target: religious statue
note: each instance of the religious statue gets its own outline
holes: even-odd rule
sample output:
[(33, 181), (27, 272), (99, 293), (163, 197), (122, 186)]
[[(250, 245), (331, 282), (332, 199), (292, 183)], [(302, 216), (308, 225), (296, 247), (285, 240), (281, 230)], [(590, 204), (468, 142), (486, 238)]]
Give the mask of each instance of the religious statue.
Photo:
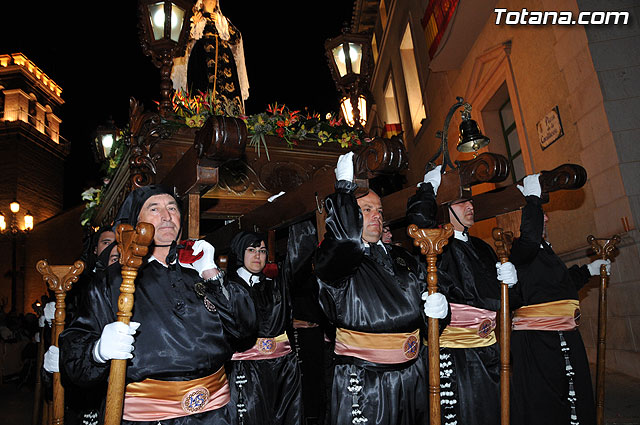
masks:
[(191, 94), (213, 92), (216, 104), (223, 104), (223, 109), (232, 115), (236, 116), (244, 113), (244, 101), (249, 97), (249, 87), (244, 58), (243, 40), (241, 34), (233, 24), (223, 15), (218, 0), (198, 0), (194, 7), (194, 14), (192, 19), (189, 39), (184, 57), (175, 58), (171, 76), (175, 90), (184, 90)]

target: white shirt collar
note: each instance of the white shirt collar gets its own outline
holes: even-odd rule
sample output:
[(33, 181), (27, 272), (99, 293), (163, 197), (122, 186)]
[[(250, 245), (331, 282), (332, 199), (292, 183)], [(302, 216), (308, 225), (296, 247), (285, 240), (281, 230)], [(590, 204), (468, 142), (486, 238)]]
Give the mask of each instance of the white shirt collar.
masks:
[[(153, 261), (157, 261), (157, 262), (165, 267), (169, 267), (166, 264), (161, 261), (156, 257), (153, 255), (151, 255), (148, 259), (147, 263), (148, 262), (149, 263)], [(176, 262), (176, 260), (175, 260), (170, 264), (175, 264)]]
[(248, 285), (252, 286), (259, 281), (259, 276), (254, 274), (250, 272), (245, 268), (244, 267), (240, 267), (237, 271), (238, 276), (242, 278)]
[(454, 238), (455, 238), (464, 242), (468, 242), (469, 239), (467, 234), (464, 234), (463, 232), (456, 230), (454, 230)]

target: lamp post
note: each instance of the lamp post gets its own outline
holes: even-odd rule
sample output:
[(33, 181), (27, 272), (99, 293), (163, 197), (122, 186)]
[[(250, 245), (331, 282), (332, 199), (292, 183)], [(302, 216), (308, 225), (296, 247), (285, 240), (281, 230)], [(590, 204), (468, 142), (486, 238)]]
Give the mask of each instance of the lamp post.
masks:
[(20, 234), (27, 233), (33, 229), (33, 217), (29, 211), (27, 211), (24, 217), (24, 229), (21, 229), (18, 224), (17, 215), (20, 209), (20, 203), (14, 200), (9, 206), (12, 213), (10, 217), (9, 226), (7, 226), (6, 216), (0, 211), (0, 232), (7, 233), (11, 236), (12, 244), (12, 270), (11, 275), (12, 279), (11, 286), (11, 312), (16, 312), (17, 284), (17, 239)]
[(186, 0), (139, 0), (140, 30), (140, 38), (143, 51), (147, 56), (151, 56), (153, 64), (161, 70), (161, 98), (159, 110), (161, 116), (165, 116), (171, 109), (170, 95), (172, 90), (171, 73), (174, 57), (183, 55), (186, 47), (192, 12), (193, 2)]
[(106, 125), (101, 125), (97, 127), (92, 145), (95, 159), (98, 163), (102, 163), (103, 161), (111, 156), (113, 144), (115, 143), (117, 137), (118, 129), (112, 119), (108, 119)]
[(361, 128), (366, 124), (367, 98), (370, 75), (373, 64), (370, 42), (370, 35), (366, 33), (350, 33), (346, 27), (342, 34), (325, 42), (325, 49), (331, 73), (335, 83), (342, 96), (341, 107), (344, 118), (348, 125)]
[(448, 165), (452, 170), (456, 168), (450, 160), (448, 146), (448, 131), (451, 119), (456, 110), (462, 107), (461, 115), (462, 121), (459, 127), (460, 133), (459, 139), (457, 145), (458, 152), (476, 152), (481, 148), (489, 144), (490, 139), (482, 134), (476, 122), (471, 119), (471, 105), (464, 101), (463, 97), (456, 97), (457, 101), (450, 109), (445, 119), (443, 130), (436, 133), (436, 137), (441, 138), (441, 144), (439, 149), (433, 157), (428, 161), (427, 168), (433, 168), (435, 165), (434, 161), (442, 154), (443, 158), (441, 173), (444, 173)]

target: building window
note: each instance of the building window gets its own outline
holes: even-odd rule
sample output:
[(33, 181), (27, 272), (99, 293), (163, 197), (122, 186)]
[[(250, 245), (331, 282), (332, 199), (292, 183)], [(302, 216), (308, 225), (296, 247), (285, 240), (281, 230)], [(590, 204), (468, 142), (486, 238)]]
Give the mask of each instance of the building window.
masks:
[(385, 116), (385, 124), (400, 124), (397, 103), (392, 76), (390, 75), (385, 86), (384, 94)]
[(414, 136), (421, 129), (422, 121), (426, 116), (422, 93), (415, 56), (414, 47), (411, 34), (411, 29), (409, 24), (407, 24), (400, 48), (400, 52), (408, 103), (411, 116), (411, 120)]
[(423, 17), (421, 21), (425, 34), (430, 57), (433, 58), (443, 36), (458, 4), (460, 0), (430, 0)]
[(520, 144), (517, 133), (513, 111), (510, 99), (509, 99), (499, 108), (499, 115), (503, 137), (506, 147), (507, 159), (509, 160), (511, 167), (511, 176), (514, 183), (523, 178), (526, 173)]

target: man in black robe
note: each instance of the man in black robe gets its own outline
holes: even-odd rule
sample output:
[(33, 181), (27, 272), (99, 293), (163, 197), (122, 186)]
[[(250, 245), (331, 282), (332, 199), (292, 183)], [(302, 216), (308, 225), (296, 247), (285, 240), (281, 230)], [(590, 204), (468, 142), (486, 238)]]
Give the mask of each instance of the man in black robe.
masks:
[(315, 269), (320, 289), (319, 300), (325, 314), (336, 328), (334, 373), (332, 382), (330, 423), (340, 425), (366, 423), (370, 425), (413, 425), (427, 422), (428, 416), (428, 388), (426, 350), (421, 344), (421, 337), (426, 335), (426, 315), (442, 319), (447, 313), (447, 302), (440, 293), (426, 297), (426, 304), (421, 298), (426, 290), (426, 272), (419, 259), (401, 247), (384, 244), (380, 241), (382, 230), (382, 207), (380, 197), (372, 191), (356, 200), (353, 179), (353, 162), (351, 153), (339, 158), (336, 170), (336, 192), (326, 198), (326, 234), (316, 252)]
[(526, 204), (522, 211), (520, 237), (514, 241), (510, 256), (518, 271), (519, 283), (510, 290), (510, 307), (515, 310), (511, 340), (512, 363), (511, 406), (511, 423), (515, 425), (536, 424), (587, 425), (596, 423), (595, 410), (589, 366), (583, 342), (578, 329), (580, 312), (578, 290), (586, 284), (590, 276), (599, 275), (602, 263), (609, 269), (610, 261), (597, 260), (587, 265), (566, 267), (545, 239), (547, 217), (542, 208), (541, 193), (538, 174), (526, 176), (520, 189), (526, 197)]
[(203, 255), (185, 268), (177, 262), (177, 241), (181, 232), (180, 211), (173, 195), (163, 187), (153, 185), (138, 189), (129, 194), (119, 212), (116, 223), (128, 223), (134, 226), (139, 222), (152, 223), (156, 227), (148, 261), (138, 269), (132, 321), (129, 325), (116, 321), (121, 273), (120, 264), (107, 268), (104, 280), (92, 282), (78, 316), (60, 336), (60, 366), (76, 384), (87, 386), (108, 379), (110, 359), (128, 359), (123, 419), (124, 424), (162, 423), (167, 424), (232, 424), (235, 410), (229, 407), (229, 388), (223, 364), (235, 351), (245, 349), (242, 340), (255, 332), (256, 321), (253, 304), (246, 290), (238, 285), (222, 283), (220, 273), (213, 266), (213, 247), (204, 241), (198, 241)]
[[(441, 412), (443, 425), (454, 424), (476, 425), (496, 424), (500, 423), (500, 358), (498, 342), (495, 335), (496, 313), (500, 306), (500, 280), (513, 286), (517, 280), (515, 268), (511, 263), (499, 264), (492, 248), (482, 240), (468, 234), (468, 230), (475, 223), (473, 202), (468, 198), (463, 198), (448, 204), (449, 219), (454, 228), (454, 234), (445, 247), (437, 263), (438, 275), (438, 291), (445, 295), (450, 304), (451, 316), (440, 338)], [(431, 228), (436, 226), (437, 205), (435, 198), (441, 179), (441, 165), (425, 175), (422, 192), (426, 199), (424, 208), (419, 212), (410, 205), (410, 221), (420, 227)]]

